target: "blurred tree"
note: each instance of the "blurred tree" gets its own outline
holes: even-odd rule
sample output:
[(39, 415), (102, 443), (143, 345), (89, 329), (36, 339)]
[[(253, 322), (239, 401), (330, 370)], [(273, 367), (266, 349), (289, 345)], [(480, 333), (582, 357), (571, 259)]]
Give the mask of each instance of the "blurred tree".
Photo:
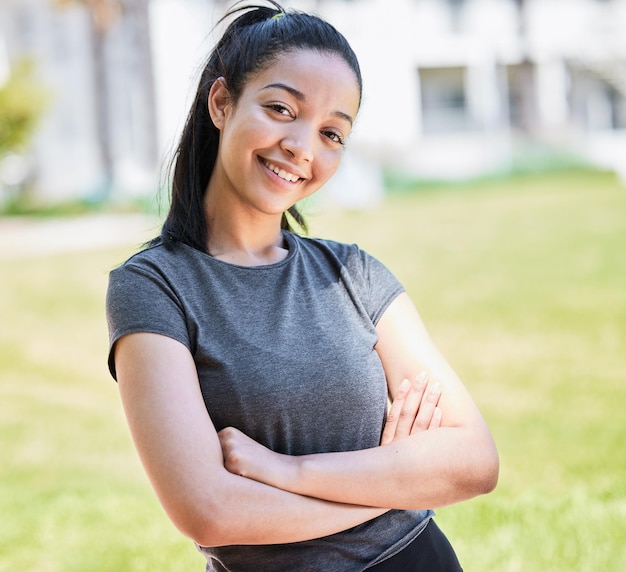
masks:
[(103, 174), (102, 188), (98, 192), (102, 198), (107, 198), (111, 194), (113, 183), (113, 157), (110, 130), (110, 119), (109, 115), (110, 105), (108, 94), (108, 77), (105, 53), (106, 39), (109, 32), (122, 15), (122, 5), (120, 0), (53, 0), (59, 6), (84, 5), (90, 13), (94, 92), (100, 160)]
[(38, 120), (44, 111), (48, 97), (43, 87), (37, 81), (34, 74), (34, 62), (25, 59), (14, 65), (5, 84), (0, 87), (0, 158), (11, 152), (18, 152), (25, 147), (34, 131)]
[(529, 56), (528, 35), (528, 20), (529, 16), (528, 12), (529, 8), (527, 0), (515, 0), (517, 10), (518, 30), (518, 37), (522, 55), (522, 60), (518, 68), (517, 94), (518, 98), (518, 110), (517, 127), (523, 131), (527, 136), (532, 136), (537, 127), (537, 116), (535, 97), (535, 67)]
[(154, 83), (149, 12), (149, 0), (53, 0), (58, 6), (83, 5), (90, 14), (93, 81), (100, 160), (103, 175), (101, 187), (96, 194), (98, 199), (107, 199), (113, 190), (114, 172), (114, 157), (111, 130), (111, 106), (110, 95), (111, 81), (106, 51), (107, 41), (112, 30), (122, 17), (127, 15), (136, 22), (134, 32), (138, 50), (137, 57), (141, 59), (140, 71), (143, 95), (143, 108), (148, 118), (144, 128), (148, 130), (146, 157), (150, 167), (155, 167), (159, 156), (157, 140), (156, 99)]

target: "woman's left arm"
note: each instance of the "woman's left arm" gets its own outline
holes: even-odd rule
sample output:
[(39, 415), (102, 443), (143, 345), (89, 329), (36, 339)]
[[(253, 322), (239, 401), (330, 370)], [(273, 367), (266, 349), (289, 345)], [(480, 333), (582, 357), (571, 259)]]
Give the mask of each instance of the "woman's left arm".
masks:
[[(415, 307), (407, 294), (401, 294), (389, 306), (377, 324), (379, 339), (376, 347), (385, 371), (392, 400), (405, 391), (407, 385), (400, 387), (403, 380), (415, 380), (425, 371), (430, 379), (424, 400), (440, 392), (438, 407), (442, 415), (435, 428), (412, 432), (408, 436), (387, 442), (378, 447), (357, 451), (318, 454), (295, 457), (277, 454), (265, 449), (235, 430), (227, 429), (220, 435), (228, 470), (294, 493), (339, 502), (378, 507), (404, 509), (436, 508), (462, 501), (492, 491), (497, 483), (499, 464), (497, 451), (489, 430), (472, 398), (459, 378), (434, 345)], [(415, 412), (408, 411), (412, 423)]]

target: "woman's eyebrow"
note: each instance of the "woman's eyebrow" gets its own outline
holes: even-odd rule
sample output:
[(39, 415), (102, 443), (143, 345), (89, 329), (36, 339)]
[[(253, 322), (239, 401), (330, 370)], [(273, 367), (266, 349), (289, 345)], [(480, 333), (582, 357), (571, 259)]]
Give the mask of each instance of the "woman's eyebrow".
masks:
[(281, 89), (286, 91), (289, 93), (299, 101), (303, 103), (306, 99), (305, 94), (298, 90), (286, 84), (278, 82), (280, 83), (275, 83), (269, 84), (262, 88), (262, 90), (275, 89)]
[[(260, 90), (262, 91), (270, 89), (280, 89), (285, 91), (292, 95), (296, 99), (300, 102), (305, 102), (306, 98), (305, 94), (293, 87), (283, 83), (277, 82), (265, 86)], [(331, 113), (331, 115), (340, 119), (342, 119), (350, 123), (351, 127), (353, 124), (353, 118), (348, 114), (341, 111), (335, 111)]]

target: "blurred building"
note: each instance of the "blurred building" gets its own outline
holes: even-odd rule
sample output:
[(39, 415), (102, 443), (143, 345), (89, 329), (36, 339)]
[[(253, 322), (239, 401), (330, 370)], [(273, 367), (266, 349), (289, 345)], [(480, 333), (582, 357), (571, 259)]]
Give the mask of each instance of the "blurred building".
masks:
[[(347, 36), (360, 58), (365, 82), (364, 106), (351, 142), (350, 173), (376, 177), (371, 167), (375, 163), (421, 178), (461, 178), (508, 170), (521, 157), (567, 156), (618, 171), (626, 179), (626, 33), (626, 0), (308, 0), (285, 2), (293, 7), (320, 12)], [(207, 0), (1, 0), (0, 5), (0, 83), (4, 60), (12, 62), (27, 54), (38, 61), (42, 81), (51, 88), (55, 97), (29, 156), (31, 182), (38, 193), (51, 199), (151, 192), (158, 183), (162, 164), (182, 127), (199, 66), (211, 45), (210, 29), (230, 2)]]
[(469, 177), (509, 169), (515, 162), (568, 157), (619, 171), (626, 181), (626, 0), (395, 0), (329, 1), (321, 2), (325, 13), (347, 33), (361, 59), (366, 82), (365, 112), (359, 125), (359, 145), (385, 163), (417, 176), (429, 178)]
[(153, 67), (148, 0), (0, 0), (0, 53), (5, 53), (11, 65), (26, 57), (36, 62), (39, 81), (49, 95), (50, 103), (28, 156), (27, 184), (44, 199), (54, 201), (83, 197), (97, 199), (115, 192), (140, 193), (154, 187), (159, 150), (157, 138), (158, 122), (154, 92)]

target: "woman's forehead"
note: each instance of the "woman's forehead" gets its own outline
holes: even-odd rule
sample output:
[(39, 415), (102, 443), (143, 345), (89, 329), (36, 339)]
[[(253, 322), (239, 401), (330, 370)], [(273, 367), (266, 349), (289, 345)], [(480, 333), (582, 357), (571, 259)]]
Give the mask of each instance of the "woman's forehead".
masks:
[(341, 55), (331, 52), (322, 52), (315, 50), (298, 50), (285, 52), (279, 55), (270, 63), (258, 72), (250, 81), (254, 86), (255, 90), (263, 90), (274, 87), (282, 88), (301, 99), (306, 98), (312, 98), (317, 94), (327, 92), (328, 96), (332, 95), (350, 108), (354, 106), (355, 99), (357, 110), (360, 97), (360, 88), (357, 76), (350, 66)]

